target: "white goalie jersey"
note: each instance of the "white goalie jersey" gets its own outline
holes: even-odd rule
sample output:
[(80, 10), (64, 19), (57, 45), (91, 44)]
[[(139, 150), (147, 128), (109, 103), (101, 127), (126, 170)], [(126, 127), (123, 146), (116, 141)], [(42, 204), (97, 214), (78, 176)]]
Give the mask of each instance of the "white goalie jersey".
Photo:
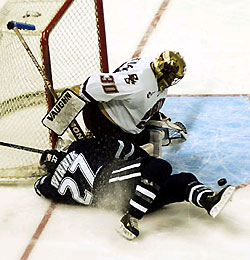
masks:
[(167, 95), (167, 89), (161, 92), (158, 89), (157, 81), (151, 67), (152, 60), (145, 58), (135, 58), (120, 66), (114, 73), (96, 73), (89, 77), (81, 86), (80, 94), (83, 99), (88, 102), (95, 101), (99, 101), (101, 109), (106, 116), (126, 132), (134, 134), (140, 133), (145, 128), (145, 123), (161, 108)]

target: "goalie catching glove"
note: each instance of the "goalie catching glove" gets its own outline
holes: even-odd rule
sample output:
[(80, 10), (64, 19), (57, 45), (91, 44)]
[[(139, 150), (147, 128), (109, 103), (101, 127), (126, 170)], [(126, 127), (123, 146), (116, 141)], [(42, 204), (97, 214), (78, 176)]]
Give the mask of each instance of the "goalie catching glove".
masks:
[(165, 117), (160, 120), (149, 120), (147, 124), (147, 129), (150, 131), (154, 131), (156, 130), (161, 132), (162, 134), (162, 146), (175, 145), (179, 144), (187, 140), (187, 132), (186, 128), (183, 123), (179, 122), (172, 123), (170, 118), (166, 117)]

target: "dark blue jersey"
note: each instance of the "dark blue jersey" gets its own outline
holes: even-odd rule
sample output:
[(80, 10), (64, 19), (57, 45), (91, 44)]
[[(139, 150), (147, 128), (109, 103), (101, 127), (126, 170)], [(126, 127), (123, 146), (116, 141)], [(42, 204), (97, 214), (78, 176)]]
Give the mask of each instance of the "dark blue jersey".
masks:
[(90, 205), (92, 203), (94, 190), (94, 185), (96, 178), (99, 174), (107, 174), (107, 171), (104, 171), (105, 168), (109, 168), (112, 164), (116, 165), (115, 161), (126, 161), (148, 156), (148, 154), (142, 149), (133, 145), (129, 142), (111, 139), (88, 139), (86, 140), (82, 140), (72, 143), (63, 159), (60, 162), (52, 174), (47, 175), (39, 179), (35, 184), (35, 189), (38, 194), (39, 195), (57, 202), (76, 204)]
[(75, 142), (70, 146), (66, 154), (58, 155), (59, 164), (56, 164), (54, 171), (39, 179), (35, 184), (35, 189), (38, 195), (52, 200), (56, 202), (72, 204), (89, 205), (100, 207), (109, 208), (125, 212), (128, 211), (135, 217), (139, 219), (147, 212), (151, 212), (158, 209), (167, 204), (187, 200), (196, 203), (199, 193), (190, 196), (191, 186), (204, 187), (192, 173), (188, 173), (172, 174), (172, 166), (165, 160), (149, 156), (144, 150), (128, 142), (112, 139), (89, 139)]

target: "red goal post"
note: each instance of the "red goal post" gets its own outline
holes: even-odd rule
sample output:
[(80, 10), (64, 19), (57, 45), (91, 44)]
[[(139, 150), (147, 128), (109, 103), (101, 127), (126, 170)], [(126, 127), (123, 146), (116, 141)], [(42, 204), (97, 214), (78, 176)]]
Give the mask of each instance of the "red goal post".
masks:
[[(8, 0), (0, 12), (0, 107), (0, 141), (16, 143), (20, 145), (34, 147), (40, 149), (46, 149), (53, 146), (56, 137), (41, 125), (41, 120), (47, 111), (54, 103), (53, 97), (45, 87), (42, 78), (36, 68), (13, 32), (8, 30), (6, 26), (10, 20), (36, 25), (36, 31), (21, 31), (32, 52), (43, 68), (55, 91), (60, 91), (66, 87), (77, 85), (81, 83), (91, 74), (98, 71), (108, 72), (108, 62), (102, 0)], [(39, 155), (6, 147), (0, 147), (0, 183), (29, 181), (39, 174), (38, 166)]]

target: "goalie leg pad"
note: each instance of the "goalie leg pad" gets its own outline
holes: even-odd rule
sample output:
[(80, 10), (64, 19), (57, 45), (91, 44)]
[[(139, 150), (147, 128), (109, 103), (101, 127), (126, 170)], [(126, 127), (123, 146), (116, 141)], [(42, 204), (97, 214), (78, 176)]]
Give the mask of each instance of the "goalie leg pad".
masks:
[(162, 158), (162, 142), (164, 134), (164, 131), (153, 129), (152, 129), (148, 132), (150, 132), (150, 143), (154, 144), (153, 145), (153, 152), (152, 156), (156, 157), (157, 158)]

